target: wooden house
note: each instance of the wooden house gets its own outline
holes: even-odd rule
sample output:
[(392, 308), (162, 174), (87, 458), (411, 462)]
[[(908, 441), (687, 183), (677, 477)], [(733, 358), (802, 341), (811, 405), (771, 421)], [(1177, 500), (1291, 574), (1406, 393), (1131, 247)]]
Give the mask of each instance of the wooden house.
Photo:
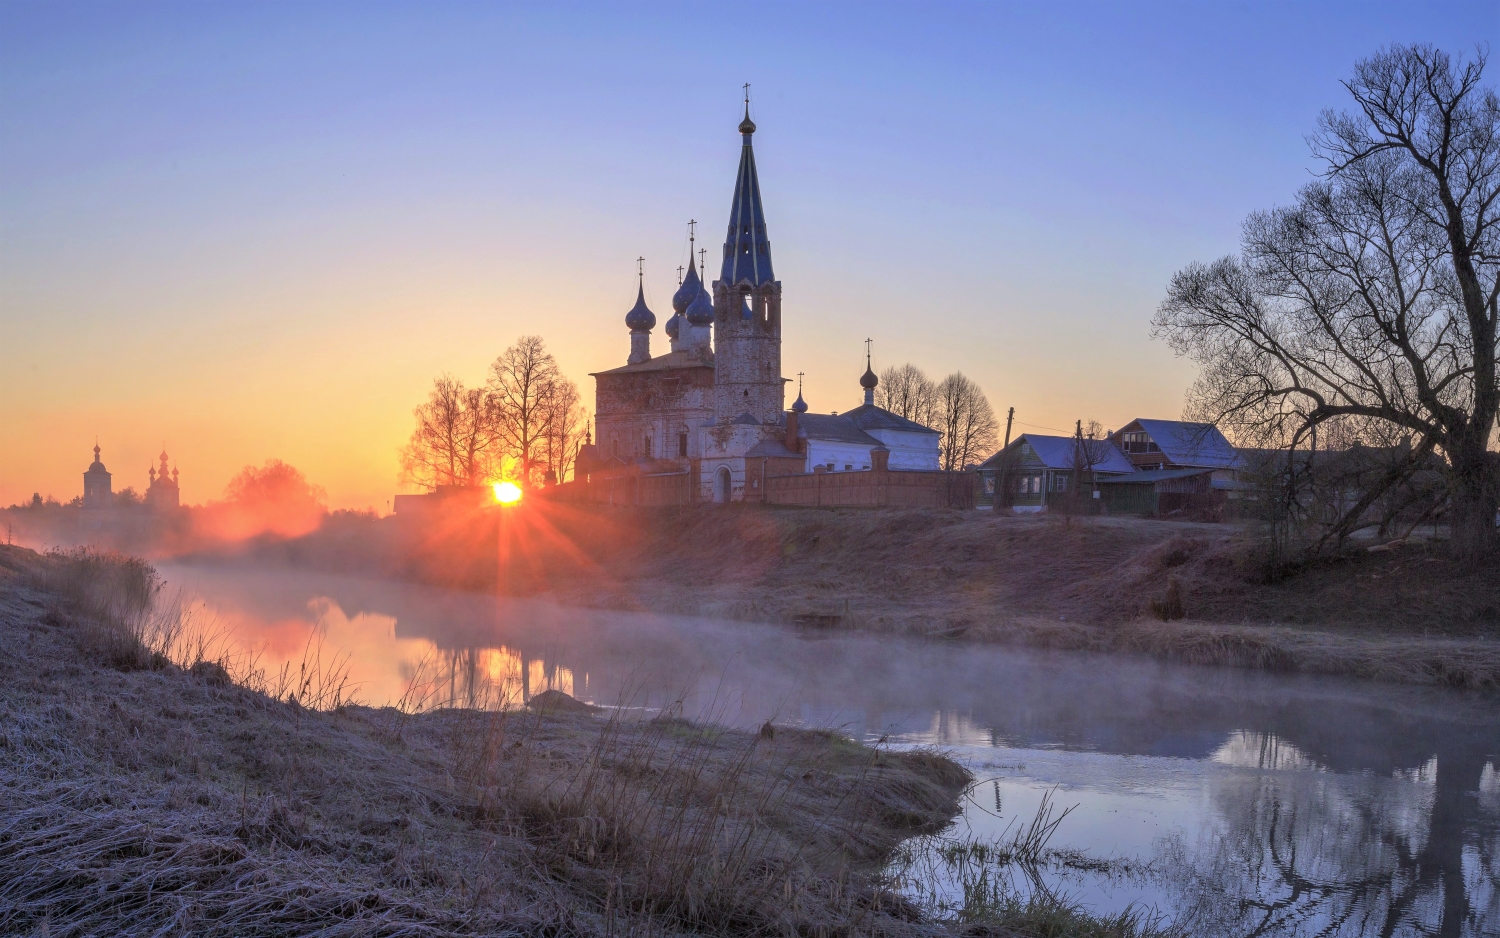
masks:
[(1061, 496), (1066, 496), (1074, 486), (1134, 472), (1135, 468), (1117, 447), (1108, 441), (1025, 433), (976, 468), (980, 478), (980, 505), (1007, 506), (1018, 512), (1041, 511)]

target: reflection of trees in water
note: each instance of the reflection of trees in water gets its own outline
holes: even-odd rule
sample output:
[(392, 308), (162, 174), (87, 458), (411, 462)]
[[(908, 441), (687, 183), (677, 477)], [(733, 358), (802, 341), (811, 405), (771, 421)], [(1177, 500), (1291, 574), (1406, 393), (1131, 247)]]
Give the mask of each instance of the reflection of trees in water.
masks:
[(1485, 759), (1456, 752), (1440, 754), (1423, 768), (1391, 778), (1300, 772), (1229, 773), (1214, 782), (1212, 797), (1222, 825), (1204, 831), (1195, 850), (1180, 842), (1166, 845), (1163, 859), (1169, 881), (1181, 891), (1181, 922), (1191, 934), (1362, 936), (1426, 935), (1457, 936), (1493, 934), (1500, 921), (1495, 907), (1500, 870), (1495, 858), (1500, 822), (1493, 809), (1482, 811), (1479, 799)]
[(400, 704), (401, 709), (416, 711), (449, 707), (484, 709), (506, 709), (522, 705), (538, 693), (552, 688), (571, 695), (575, 692), (573, 673), (570, 669), (501, 646), (492, 648), (477, 647), (438, 649), (421, 659), (401, 663), (401, 673), (408, 689)]

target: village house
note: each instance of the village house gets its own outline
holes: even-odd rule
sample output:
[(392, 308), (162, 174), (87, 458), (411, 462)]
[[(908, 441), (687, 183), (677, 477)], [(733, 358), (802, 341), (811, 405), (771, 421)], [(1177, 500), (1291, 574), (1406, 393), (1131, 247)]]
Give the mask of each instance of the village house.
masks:
[(1135, 473), (1136, 469), (1120, 450), (1109, 441), (1024, 433), (977, 468), (981, 481), (980, 505), (1007, 506), (1018, 512), (1044, 511), (1050, 504), (1067, 495), (1078, 484), (1090, 485), (1105, 478)]

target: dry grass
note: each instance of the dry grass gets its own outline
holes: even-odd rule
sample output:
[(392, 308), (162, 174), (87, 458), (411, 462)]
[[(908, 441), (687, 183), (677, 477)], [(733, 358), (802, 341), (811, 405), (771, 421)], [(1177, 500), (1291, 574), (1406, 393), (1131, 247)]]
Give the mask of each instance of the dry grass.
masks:
[[(941, 932), (882, 884), (878, 869), (901, 838), (939, 828), (954, 812), (968, 773), (939, 755), (875, 750), (830, 733), (775, 729), (752, 735), (681, 721), (578, 713), (439, 708), (408, 715), (309, 697), (311, 687), (337, 685), (337, 677), (288, 676), (276, 698), (228, 680), (234, 666), (172, 657), (184, 644), (158, 641), (153, 652), (122, 650), (123, 634), (154, 640), (136, 598), (151, 593), (156, 581), (125, 559), (96, 555), (39, 558), (0, 548), (0, 635), (10, 651), (0, 665), (0, 933), (41, 935), (132, 934), (171, 935), (837, 934), (912, 935)], [(103, 642), (81, 638), (100, 628), (124, 629)]]

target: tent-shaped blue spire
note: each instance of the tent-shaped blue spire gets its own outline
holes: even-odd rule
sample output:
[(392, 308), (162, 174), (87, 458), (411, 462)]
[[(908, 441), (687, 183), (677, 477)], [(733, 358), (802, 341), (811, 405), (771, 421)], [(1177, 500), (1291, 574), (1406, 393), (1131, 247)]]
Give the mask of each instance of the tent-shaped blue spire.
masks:
[(742, 134), (742, 151), (731, 210), (720, 281), (732, 286), (746, 280), (754, 287), (774, 280), (769, 243), (751, 140), (756, 127), (749, 117), (747, 102), (745, 117), (739, 128)]

